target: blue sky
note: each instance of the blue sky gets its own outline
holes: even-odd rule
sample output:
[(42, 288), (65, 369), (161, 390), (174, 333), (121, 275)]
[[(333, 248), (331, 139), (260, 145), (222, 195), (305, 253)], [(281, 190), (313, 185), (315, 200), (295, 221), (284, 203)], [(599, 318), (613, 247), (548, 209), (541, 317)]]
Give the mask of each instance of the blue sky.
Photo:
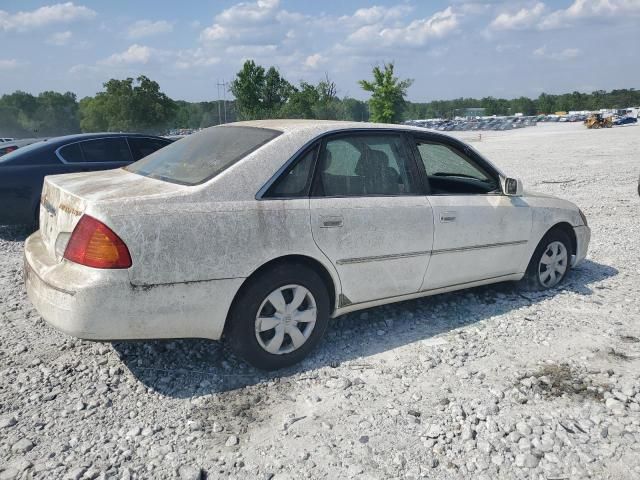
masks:
[(231, 80), (247, 57), (265, 66), (275, 65), (293, 84), (303, 80), (315, 83), (327, 74), (338, 85), (338, 93), (364, 99), (367, 95), (358, 88), (357, 80), (369, 77), (372, 66), (394, 60), (398, 77), (415, 79), (408, 96), (411, 101), (488, 96), (510, 97), (602, 89), (640, 87), (640, 0), (465, 0), (295, 1), (291, 0), (205, 1), (95, 1), (53, 2), (0, 0), (0, 94), (21, 90), (38, 93), (44, 90), (73, 91), (80, 97), (95, 94), (106, 80), (144, 74), (159, 82), (163, 90), (174, 99), (209, 100), (217, 98), (216, 81)]

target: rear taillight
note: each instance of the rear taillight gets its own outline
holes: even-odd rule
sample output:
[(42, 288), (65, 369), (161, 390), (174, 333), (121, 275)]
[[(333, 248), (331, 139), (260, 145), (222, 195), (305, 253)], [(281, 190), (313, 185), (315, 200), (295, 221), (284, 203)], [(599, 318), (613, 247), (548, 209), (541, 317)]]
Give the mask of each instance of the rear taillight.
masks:
[(113, 269), (129, 268), (132, 264), (129, 250), (122, 240), (109, 228), (101, 222), (90, 216), (83, 215), (73, 231), (64, 253), (64, 258), (73, 262), (94, 268)]

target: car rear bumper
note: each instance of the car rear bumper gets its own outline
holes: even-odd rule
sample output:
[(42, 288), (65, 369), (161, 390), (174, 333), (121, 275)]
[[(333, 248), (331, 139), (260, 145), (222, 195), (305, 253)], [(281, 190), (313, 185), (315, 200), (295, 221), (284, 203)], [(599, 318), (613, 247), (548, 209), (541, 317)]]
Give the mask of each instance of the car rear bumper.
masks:
[(572, 258), (571, 266), (574, 267), (580, 264), (586, 257), (591, 236), (591, 229), (587, 226), (579, 226), (574, 228), (573, 226), (576, 237), (577, 248), (575, 253)]
[(132, 285), (127, 270), (105, 270), (90, 268), (64, 260), (58, 261), (49, 255), (41, 238), (40, 233), (36, 232), (27, 239), (25, 245), (24, 268), (26, 290), (31, 301), (43, 318), (56, 329), (80, 338), (92, 340), (116, 340), (172, 338), (208, 338), (216, 340), (221, 337), (228, 310), (237, 291), (243, 282), (243, 278), (143, 286)]

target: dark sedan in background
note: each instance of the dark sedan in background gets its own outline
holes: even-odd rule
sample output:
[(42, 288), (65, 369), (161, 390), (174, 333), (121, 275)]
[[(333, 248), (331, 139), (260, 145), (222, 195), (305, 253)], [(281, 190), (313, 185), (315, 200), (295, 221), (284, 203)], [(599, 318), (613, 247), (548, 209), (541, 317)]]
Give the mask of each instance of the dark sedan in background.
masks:
[(41, 192), (44, 176), (85, 171), (107, 170), (125, 166), (146, 156), (171, 143), (170, 139), (140, 134), (100, 133), (98, 134), (80, 134), (47, 139), (24, 147), (0, 157), (0, 225), (9, 225), (24, 224), (37, 226)]

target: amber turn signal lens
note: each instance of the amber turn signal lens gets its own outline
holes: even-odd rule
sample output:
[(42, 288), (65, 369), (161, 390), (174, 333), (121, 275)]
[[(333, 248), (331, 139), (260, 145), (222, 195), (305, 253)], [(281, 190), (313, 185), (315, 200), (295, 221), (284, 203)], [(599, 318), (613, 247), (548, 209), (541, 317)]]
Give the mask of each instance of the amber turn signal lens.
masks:
[(65, 250), (64, 257), (66, 259), (89, 267), (107, 269), (118, 269), (129, 268), (132, 264), (129, 250), (122, 240), (108, 227), (103, 223), (88, 215), (83, 215), (73, 232)]

